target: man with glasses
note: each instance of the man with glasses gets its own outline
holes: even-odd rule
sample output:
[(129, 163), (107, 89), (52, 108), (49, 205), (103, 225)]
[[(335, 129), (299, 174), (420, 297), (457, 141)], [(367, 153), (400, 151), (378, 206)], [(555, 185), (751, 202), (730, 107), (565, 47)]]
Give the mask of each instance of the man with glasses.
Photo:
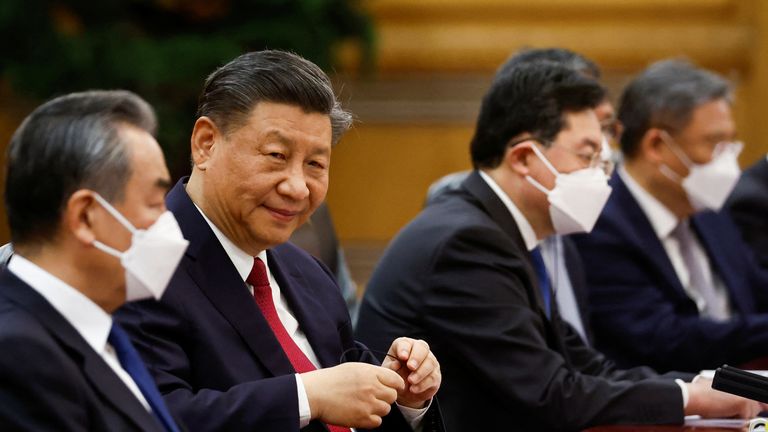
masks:
[(459, 188), (426, 208), (390, 244), (368, 284), (360, 311), (356, 336), (374, 350), (385, 349), (393, 334), (402, 334), (426, 340), (440, 361), (443, 378), (440, 401), (448, 428), (461, 431), (486, 430), (546, 431), (579, 430), (595, 425), (624, 423), (645, 424), (681, 423), (685, 413), (717, 416), (754, 415), (758, 405), (711, 389), (707, 382), (676, 383), (671, 376), (660, 377), (648, 368), (620, 370), (595, 351), (587, 347), (572, 327), (564, 323), (551, 303), (553, 282), (547, 277), (542, 259), (534, 250), (539, 242), (550, 235), (590, 231), (611, 191), (599, 157), (604, 139), (594, 109), (603, 99), (605, 93), (597, 82), (559, 63), (541, 61), (501, 69), (484, 97), (470, 151), (475, 169)]
[(649, 365), (661, 371), (673, 370), (696, 371), (718, 367), (725, 363), (740, 364), (768, 355), (768, 280), (755, 263), (754, 258), (731, 220), (719, 211), (739, 176), (738, 156), (742, 144), (734, 142), (736, 130), (731, 113), (731, 88), (724, 79), (710, 72), (681, 61), (665, 61), (650, 66), (629, 84), (620, 101), (619, 118), (624, 128), (620, 144), (625, 160), (611, 180), (613, 193), (593, 232), (576, 240), (586, 266), (596, 347), (614, 359), (620, 366)]
[[(553, 300), (562, 319), (569, 323), (589, 345), (592, 338), (590, 326), (586, 284), (584, 278), (581, 261), (573, 241), (566, 237), (558, 235), (552, 235), (542, 240), (537, 249), (541, 254), (548, 274), (553, 282), (552, 290), (558, 293)], [(505, 62), (500, 69), (508, 69), (521, 64), (542, 61), (556, 62), (592, 79), (599, 80), (601, 73), (599, 67), (591, 60), (573, 51), (562, 48), (539, 48), (521, 50)], [(459, 189), (463, 181), (471, 174), (470, 170), (445, 175), (430, 186), (427, 196), (427, 205), (437, 201), (449, 191)], [(607, 96), (594, 110), (607, 141), (614, 142), (619, 127), (613, 105)], [(604, 160), (608, 171), (612, 168), (611, 147), (604, 142), (601, 153), (592, 153), (595, 158), (599, 155)]]

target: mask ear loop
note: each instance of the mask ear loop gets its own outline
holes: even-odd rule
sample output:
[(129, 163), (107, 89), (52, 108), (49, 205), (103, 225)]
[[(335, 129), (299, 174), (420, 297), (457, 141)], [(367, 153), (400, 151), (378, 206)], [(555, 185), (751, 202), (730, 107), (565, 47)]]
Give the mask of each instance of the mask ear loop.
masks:
[[(119, 212), (98, 193), (94, 192), (94, 199), (123, 226), (133, 234), (137, 231), (135, 227)], [(123, 253), (95, 239), (92, 244), (98, 249), (117, 258), (122, 258)]]
[(674, 141), (666, 130), (660, 129), (660, 135), (662, 138), (662, 140), (665, 144), (678, 158), (690, 171), (696, 164), (692, 162), (688, 156), (678, 147), (676, 143), (674, 145), (669, 141)]
[(98, 193), (94, 193), (94, 197), (96, 201), (116, 219), (122, 225), (133, 234), (137, 231), (135, 227), (119, 212)]
[[(531, 147), (533, 151), (542, 162), (557, 178), (560, 174), (548, 160), (538, 148), (536, 144), (533, 144)], [(539, 182), (529, 175), (524, 176), (532, 185), (548, 196), (551, 191), (547, 189)]]

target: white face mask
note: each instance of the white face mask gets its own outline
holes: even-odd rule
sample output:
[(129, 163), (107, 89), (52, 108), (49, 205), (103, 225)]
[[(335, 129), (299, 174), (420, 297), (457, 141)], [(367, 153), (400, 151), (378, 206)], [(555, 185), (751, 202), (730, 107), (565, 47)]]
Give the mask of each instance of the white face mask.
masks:
[(708, 164), (696, 164), (691, 161), (666, 132), (662, 132), (662, 139), (683, 164), (689, 169), (689, 174), (684, 179), (663, 163), (660, 167), (660, 171), (669, 178), (680, 183), (687, 195), (691, 205), (698, 211), (708, 209), (719, 211), (735, 186), (740, 176), (741, 172), (738, 162), (738, 157), (744, 145), (739, 142), (721, 143), (717, 145), (713, 158)]
[(96, 240), (93, 243), (94, 247), (120, 259), (125, 270), (126, 286), (126, 301), (134, 301), (153, 297), (157, 300), (161, 298), (189, 243), (183, 236), (176, 220), (171, 212), (166, 211), (147, 229), (136, 229), (130, 222), (102, 197), (96, 193), (95, 199), (101, 205), (127, 229), (132, 233), (132, 241), (128, 250), (121, 252)]
[(535, 187), (547, 195), (550, 206), (549, 210), (551, 219), (556, 232), (563, 235), (573, 233), (590, 232), (594, 226), (607, 201), (612, 189), (607, 183), (608, 179), (604, 171), (600, 168), (585, 168), (566, 174), (559, 173), (546, 158), (536, 145), (532, 145), (534, 152), (544, 164), (556, 177), (555, 186), (552, 190), (548, 190), (532, 177), (526, 176), (527, 180)]

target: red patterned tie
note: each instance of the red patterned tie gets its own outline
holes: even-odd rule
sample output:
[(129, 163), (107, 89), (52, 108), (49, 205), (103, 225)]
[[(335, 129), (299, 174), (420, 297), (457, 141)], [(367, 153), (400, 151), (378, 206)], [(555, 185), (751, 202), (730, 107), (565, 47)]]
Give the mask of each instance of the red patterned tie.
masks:
[[(287, 356), (294, 369), (298, 373), (303, 373), (317, 370), (311, 362), (288, 333), (279, 318), (274, 304), (265, 265), (261, 258), (255, 257), (254, 264), (246, 282), (253, 286), (255, 301)], [(349, 428), (332, 425), (327, 425), (331, 432), (351, 432)]]

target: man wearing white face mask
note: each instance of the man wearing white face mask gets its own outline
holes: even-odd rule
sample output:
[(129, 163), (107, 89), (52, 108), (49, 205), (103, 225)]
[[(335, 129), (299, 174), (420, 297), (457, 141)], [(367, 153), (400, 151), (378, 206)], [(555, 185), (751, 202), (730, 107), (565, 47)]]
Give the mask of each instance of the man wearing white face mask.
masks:
[(449, 192), (426, 208), (391, 242), (368, 284), (361, 306), (356, 334), (360, 340), (375, 349), (382, 349), (394, 333), (425, 339), (440, 358), (444, 378), (440, 398), (446, 424), (456, 430), (573, 431), (597, 425), (620, 423), (649, 424), (681, 423), (685, 413), (717, 416), (752, 415), (758, 405), (711, 390), (705, 383), (676, 383), (674, 378), (692, 378), (686, 375), (660, 376), (646, 367), (622, 371), (589, 347), (550, 305), (552, 285), (541, 272), (543, 264), (535, 249), (540, 241), (554, 234), (591, 230), (610, 192), (600, 155), (603, 137), (594, 109), (603, 98), (603, 90), (596, 82), (560, 64), (542, 61), (501, 69), (483, 101), (471, 148), (474, 170), (458, 190)]
[(651, 66), (632, 81), (624, 91), (619, 110), (619, 117), (624, 126), (621, 145), (625, 161), (611, 181), (614, 191), (593, 232), (576, 240), (585, 262), (596, 347), (624, 366), (649, 365), (661, 371), (672, 370), (695, 371), (717, 367), (725, 363), (742, 364), (768, 355), (768, 278), (762, 273), (731, 219), (719, 211), (739, 176), (738, 156), (742, 145), (734, 141), (735, 127), (731, 113), (731, 91), (727, 82), (719, 76), (681, 61), (664, 61)]
[(9, 147), (5, 196), (15, 254), (0, 275), (0, 430), (38, 431), (45, 430), (89, 431), (123, 430), (176, 432), (180, 430), (126, 334), (112, 319), (112, 313), (126, 301), (161, 296), (187, 245), (173, 216), (165, 211), (163, 198), (171, 182), (160, 148), (153, 136), (157, 124), (151, 107), (139, 97), (126, 91), (92, 91), (66, 95), (45, 103), (28, 116), (14, 134)]

